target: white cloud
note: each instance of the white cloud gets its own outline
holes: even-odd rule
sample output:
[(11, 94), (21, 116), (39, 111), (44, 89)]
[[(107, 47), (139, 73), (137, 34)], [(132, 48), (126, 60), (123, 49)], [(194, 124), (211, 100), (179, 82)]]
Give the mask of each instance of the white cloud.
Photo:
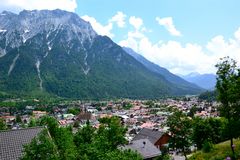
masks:
[(135, 51), (139, 50), (138, 49), (138, 42), (133, 38), (129, 37), (125, 40), (123, 40), (118, 43), (120, 46), (124, 47), (128, 47), (134, 50)]
[(143, 20), (140, 18), (133, 16), (132, 15), (129, 19), (129, 23), (137, 30), (139, 30), (143, 24)]
[(239, 31), (240, 31), (239, 29), (235, 32), (234, 37), (234, 39), (225, 40), (223, 36), (220, 35), (213, 38), (207, 43), (206, 47), (210, 53), (211, 54), (219, 58), (228, 56), (240, 62), (240, 42)]
[(240, 41), (240, 26), (238, 29), (234, 34), (235, 38)]
[(161, 25), (165, 27), (171, 35), (176, 36), (181, 36), (181, 32), (176, 29), (173, 23), (173, 21), (172, 17), (168, 17), (162, 18), (156, 17), (156, 21)]
[(86, 21), (90, 22), (94, 30), (100, 35), (104, 35), (109, 37), (112, 38), (115, 36), (113, 35), (115, 34), (111, 33), (112, 27), (113, 29), (113, 24), (111, 23), (109, 23), (106, 25), (105, 26), (101, 24), (98, 22), (97, 21), (94, 17), (91, 17), (87, 15), (80, 17)]
[(206, 43), (206, 46), (204, 46), (197, 44), (190, 43), (182, 44), (176, 41), (165, 41), (167, 42), (160, 41), (156, 43), (152, 43), (149, 39), (143, 32), (139, 31), (132, 31), (128, 32), (128, 36), (126, 39), (119, 42), (119, 45), (132, 48), (139, 53), (149, 60), (159, 65), (168, 69), (174, 73), (187, 74), (192, 72), (207, 73), (215, 73), (216, 71), (215, 65), (221, 57), (229, 56), (236, 60), (240, 63), (240, 27), (234, 34), (234, 38), (226, 40), (222, 35), (216, 36), (214, 37)]
[(125, 25), (125, 21), (126, 15), (125, 14), (121, 12), (117, 12), (117, 14), (110, 19), (109, 22), (116, 22), (118, 26), (118, 27), (123, 28)]
[(209, 56), (205, 54), (201, 46), (200, 46), (196, 44), (191, 44), (189, 43), (184, 46), (180, 43), (175, 41), (161, 42), (154, 44), (146, 37), (142, 38), (139, 40), (135, 38), (129, 37), (125, 40), (118, 43), (122, 46), (133, 48), (136, 52), (137, 52), (156, 64), (157, 64), (170, 70), (171, 72), (176, 73), (186, 74), (188, 73), (198, 71), (196, 72), (204, 73), (215, 72), (214, 64), (211, 62), (215, 62), (215, 60), (213, 56)]
[(77, 7), (77, 3), (76, 0), (1, 0), (1, 2), (0, 11), (5, 10), (11, 11), (14, 12), (18, 12), (24, 9), (29, 10), (31, 10), (38, 9), (36, 10), (47, 9), (51, 10), (56, 9), (60, 9), (69, 11), (74, 12)]
[(190, 43), (183, 45), (181, 43), (174, 41), (170, 41), (163, 43), (152, 44), (147, 38), (140, 40), (139, 51), (141, 54), (142, 52), (144, 56), (149, 57), (150, 60), (162, 66), (167, 68), (174, 73), (180, 73), (184, 74), (196, 71), (203, 73), (207, 71), (214, 72), (214, 64), (212, 64), (212, 59), (214, 59), (210, 56), (207, 56), (203, 51), (202, 47), (196, 44), (192, 44)]
[(97, 21), (94, 17), (91, 17), (87, 15), (82, 16), (81, 18), (85, 20), (86, 21), (90, 22), (94, 30), (100, 35), (104, 35), (109, 37), (111, 38), (115, 37), (114, 36), (113, 32), (112, 34), (113, 24), (116, 23), (118, 27), (123, 28), (125, 25), (125, 18), (127, 17), (124, 13), (119, 11), (119, 12), (116, 13), (113, 17), (109, 19), (107, 24), (105, 25), (103, 25)]

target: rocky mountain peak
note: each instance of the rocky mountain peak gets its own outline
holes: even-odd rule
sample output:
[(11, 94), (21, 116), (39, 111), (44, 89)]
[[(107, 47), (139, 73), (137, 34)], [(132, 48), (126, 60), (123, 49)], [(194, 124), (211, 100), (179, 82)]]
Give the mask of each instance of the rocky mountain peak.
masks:
[(77, 14), (65, 11), (59, 10), (34, 10), (30, 11), (24, 10), (18, 14), (13, 13), (5, 11), (0, 14), (0, 33), (1, 37), (0, 41), (5, 39), (5, 43), (1, 43), (0, 46), (1, 50), (7, 49), (8, 47), (13, 48), (18, 47), (24, 43), (29, 39), (39, 34), (46, 34), (46, 39), (48, 39), (52, 33), (58, 33), (58, 31), (66, 31), (66, 40), (77, 39), (83, 41), (87, 40), (91, 42), (97, 35), (95, 31), (94, 31), (89, 23), (81, 19)]

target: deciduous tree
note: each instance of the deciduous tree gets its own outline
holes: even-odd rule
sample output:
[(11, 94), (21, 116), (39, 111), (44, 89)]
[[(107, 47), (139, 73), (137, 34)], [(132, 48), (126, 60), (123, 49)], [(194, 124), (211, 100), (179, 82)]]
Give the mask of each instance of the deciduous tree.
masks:
[(226, 57), (221, 59), (221, 62), (216, 65), (217, 69), (217, 82), (216, 86), (218, 95), (218, 99), (221, 103), (222, 104), (221, 109), (221, 116), (225, 117), (228, 121), (228, 134), (230, 141), (230, 146), (232, 150), (233, 156), (234, 154), (234, 149), (233, 138), (239, 136), (239, 126), (235, 125), (239, 123), (240, 109), (239, 103), (240, 101), (240, 70), (237, 66), (237, 62), (235, 60), (228, 58), (230, 57)]
[(179, 149), (182, 151), (185, 157), (186, 158), (187, 158), (186, 154), (188, 149), (191, 145), (192, 144), (191, 140), (192, 132), (192, 120), (188, 117), (182, 112), (181, 111), (177, 111), (172, 114), (174, 115), (169, 116), (167, 121), (167, 125), (169, 128), (169, 132), (171, 136), (170, 143), (170, 145), (172, 148)]

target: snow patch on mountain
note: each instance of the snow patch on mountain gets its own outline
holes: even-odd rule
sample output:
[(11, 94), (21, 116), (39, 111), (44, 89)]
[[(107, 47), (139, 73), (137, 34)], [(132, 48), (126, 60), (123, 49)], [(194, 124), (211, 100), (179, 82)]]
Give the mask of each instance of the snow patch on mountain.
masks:
[(88, 55), (86, 51), (85, 54), (84, 61), (85, 69), (83, 66), (82, 68), (85, 75), (87, 75), (90, 70), (90, 66), (88, 66), (87, 59)]
[(35, 64), (37, 69), (38, 77), (40, 82), (39, 83), (40, 90), (43, 90), (43, 85), (42, 84), (43, 82), (41, 76), (40, 64), (41, 64), (40, 60), (37, 60), (36, 64)]
[(6, 54), (6, 50), (1, 48), (0, 46), (0, 58), (5, 56)]
[(8, 30), (0, 29), (0, 33), (5, 32)]
[(15, 64), (18, 58), (19, 58), (19, 54), (18, 53), (14, 59), (13, 59), (12, 63), (9, 68), (8, 73), (8, 77), (10, 75), (15, 66)]

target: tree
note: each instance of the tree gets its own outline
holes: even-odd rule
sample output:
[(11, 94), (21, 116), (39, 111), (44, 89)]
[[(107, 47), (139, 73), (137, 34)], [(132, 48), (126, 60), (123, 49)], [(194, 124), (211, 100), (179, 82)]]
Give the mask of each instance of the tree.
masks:
[(80, 109), (78, 108), (71, 107), (73, 108), (69, 108), (67, 112), (68, 113), (70, 113), (74, 115), (78, 115), (80, 113)]
[(186, 116), (183, 112), (179, 111), (177, 111), (172, 114), (174, 115), (169, 116), (167, 121), (167, 125), (169, 128), (168, 130), (171, 136), (170, 143), (170, 147), (177, 149), (180, 149), (183, 153), (186, 159), (188, 159), (187, 158), (186, 154), (188, 149), (191, 145), (192, 127), (192, 122), (190, 118)]
[(77, 156), (76, 147), (73, 140), (73, 135), (69, 128), (65, 128), (61, 127), (59, 128), (57, 128), (56, 131), (54, 139), (54, 141), (58, 149), (59, 154), (61, 155), (60, 160), (72, 160), (77, 159)]
[(225, 117), (228, 121), (228, 134), (230, 141), (230, 145), (233, 155), (236, 153), (234, 151), (233, 138), (239, 136), (239, 127), (236, 127), (236, 123), (239, 123), (240, 109), (239, 105), (240, 99), (240, 70), (237, 66), (237, 62), (235, 60), (231, 59), (228, 57), (223, 57), (225, 58), (221, 58), (221, 62), (216, 65), (217, 69), (217, 82), (216, 86), (218, 97), (217, 97), (220, 102), (221, 102), (222, 106), (220, 109), (221, 111), (221, 116)]
[(46, 159), (71, 160), (75, 160), (79, 159), (86, 160), (116, 160), (120, 159), (127, 160), (138, 160), (142, 159), (140, 155), (132, 151), (124, 151), (117, 148), (121, 145), (125, 144), (126, 141), (124, 137), (126, 132), (126, 128), (121, 125), (120, 121), (117, 117), (107, 118), (100, 119), (101, 125), (98, 130), (92, 127), (88, 121), (85, 127), (79, 129), (75, 136), (69, 127), (59, 127), (54, 118), (50, 117), (43, 117), (40, 122), (41, 125), (47, 125), (49, 131), (50, 131), (52, 139), (50, 137), (50, 133), (47, 137), (45, 134), (33, 139), (31, 143), (25, 147), (24, 152), (23, 160), (33, 159), (40, 160)]
[(79, 155), (79, 159), (83, 159), (88, 157), (89, 156), (95, 157), (94, 154), (95, 156), (97, 152), (95, 152), (94, 145), (92, 145), (95, 135), (95, 128), (93, 128), (90, 124), (88, 120), (85, 126), (79, 129), (77, 133), (74, 136), (74, 142), (77, 148)]
[(122, 150), (124, 151), (118, 150), (114, 150), (116, 151), (108, 152), (104, 158), (104, 160), (143, 160), (142, 156), (136, 152), (135, 152), (131, 150)]
[(31, 159), (38, 160), (57, 160), (59, 159), (59, 155), (57, 150), (57, 146), (55, 145), (53, 141), (49, 135), (47, 130), (43, 130), (40, 134), (31, 141), (31, 143), (24, 146), (24, 153), (21, 159), (22, 160), (33, 160)]
[(206, 122), (206, 121), (202, 119), (197, 117), (197, 118), (194, 119), (193, 126), (193, 134), (192, 138), (194, 143), (196, 144), (198, 149), (202, 149), (204, 141), (210, 141), (211, 134), (212, 134), (211, 130), (211, 126), (207, 123)]
[(7, 130), (7, 127), (5, 122), (4, 119), (0, 118), (0, 131), (3, 130)]
[(206, 123), (210, 125), (211, 129), (211, 131), (209, 132), (211, 132), (210, 136), (211, 142), (216, 144), (225, 140), (226, 140), (226, 136), (224, 134), (225, 131), (227, 126), (226, 119), (222, 117), (223, 118), (209, 118), (205, 120)]
[(120, 145), (126, 144), (125, 134), (127, 130), (127, 128), (123, 127), (119, 118), (117, 117), (112, 117), (110, 118), (105, 118), (99, 119), (99, 120), (101, 124), (98, 130), (95, 138), (96, 140), (96, 144), (99, 148), (104, 150), (107, 148), (110, 150), (118, 149), (116, 148)]
[(195, 105), (191, 107), (189, 114), (190, 117), (193, 118), (195, 114), (198, 110), (199, 109), (195, 106), (197, 105)]
[(88, 120), (85, 127), (84, 125), (84, 127), (79, 129), (77, 133), (76, 133), (74, 137), (74, 141), (77, 147), (78, 147), (82, 144), (88, 144), (92, 143), (93, 139), (95, 135), (94, 135), (95, 130), (90, 124)]
[(194, 143), (197, 145), (198, 149), (202, 149), (203, 145), (205, 141), (211, 142), (216, 144), (217, 143), (222, 142), (220, 141), (225, 140), (224, 133), (225, 127), (226, 129), (226, 124), (224, 118), (210, 118), (204, 119), (197, 117), (195, 117), (193, 123), (193, 133), (192, 138)]
[(18, 123), (22, 123), (22, 120), (20, 115), (18, 114), (16, 117), (16, 122)]
[(41, 118), (39, 124), (41, 126), (47, 126), (48, 129), (50, 134), (52, 137), (53, 138), (55, 138), (57, 131), (57, 130), (59, 127), (59, 125), (56, 119), (52, 117), (48, 116), (45, 116)]
[(28, 123), (28, 127), (33, 127), (37, 126), (36, 120), (35, 119), (31, 117), (30, 120), (29, 125)]
[(124, 102), (122, 106), (124, 108), (122, 109), (128, 110), (132, 108), (134, 106), (130, 103)]

